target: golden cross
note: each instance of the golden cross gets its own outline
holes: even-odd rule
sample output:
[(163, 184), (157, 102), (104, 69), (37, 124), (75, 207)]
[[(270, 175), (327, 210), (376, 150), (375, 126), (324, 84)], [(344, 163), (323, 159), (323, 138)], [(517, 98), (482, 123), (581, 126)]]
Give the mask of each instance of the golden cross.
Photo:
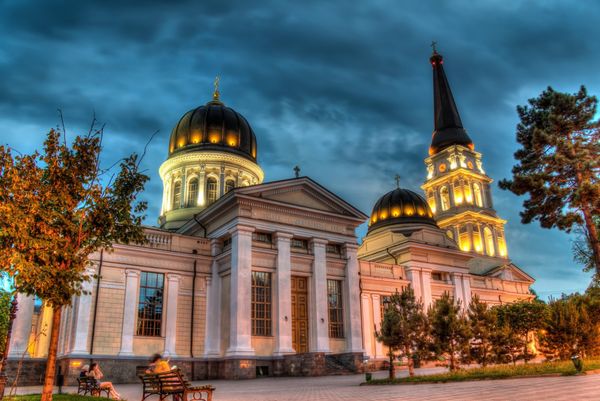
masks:
[(219, 100), (220, 95), (219, 91), (219, 87), (220, 77), (218, 74), (215, 78), (214, 83), (214, 89), (213, 96), (213, 100)]

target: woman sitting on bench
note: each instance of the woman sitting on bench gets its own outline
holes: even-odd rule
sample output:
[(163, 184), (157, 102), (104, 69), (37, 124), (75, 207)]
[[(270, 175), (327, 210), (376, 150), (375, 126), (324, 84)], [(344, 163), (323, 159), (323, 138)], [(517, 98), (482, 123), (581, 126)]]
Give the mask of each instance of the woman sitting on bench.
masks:
[(102, 382), (100, 381), (104, 376), (102, 372), (99, 367), (98, 363), (95, 362), (90, 365), (90, 368), (88, 373), (88, 377), (95, 379), (97, 384), (100, 389), (105, 389), (109, 390), (109, 394), (112, 399), (116, 400), (120, 400), (121, 396), (116, 392), (112, 383), (110, 382)]

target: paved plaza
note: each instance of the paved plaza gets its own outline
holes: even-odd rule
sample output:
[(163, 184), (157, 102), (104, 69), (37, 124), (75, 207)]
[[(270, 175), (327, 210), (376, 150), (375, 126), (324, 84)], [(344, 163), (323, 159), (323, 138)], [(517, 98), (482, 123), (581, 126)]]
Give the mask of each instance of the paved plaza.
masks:
[[(364, 375), (337, 376), (298, 378), (269, 378), (241, 381), (217, 380), (209, 382), (217, 388), (213, 401), (296, 401), (371, 400), (375, 401), (404, 400), (428, 400), (435, 401), (458, 400), (483, 400), (487, 401), (506, 400), (541, 400), (545, 401), (564, 400), (600, 400), (600, 374), (593, 375), (495, 380), (440, 384), (397, 385), (383, 386), (358, 386), (364, 379)], [(123, 397), (130, 401), (137, 401), (141, 399), (141, 384), (129, 384), (116, 386)], [(36, 387), (19, 388), (19, 393), (39, 392), (42, 388)], [(375, 377), (385, 377), (387, 372), (376, 372)], [(64, 389), (68, 392), (75, 392), (74, 387)], [(194, 384), (203, 384), (208, 382), (198, 382)], [(402, 376), (406, 372), (399, 372)]]

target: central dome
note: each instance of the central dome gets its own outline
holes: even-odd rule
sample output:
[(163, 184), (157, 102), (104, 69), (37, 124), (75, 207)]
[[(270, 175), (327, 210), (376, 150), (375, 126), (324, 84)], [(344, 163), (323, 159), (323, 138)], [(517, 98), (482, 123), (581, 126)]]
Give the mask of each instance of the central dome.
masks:
[(416, 193), (406, 189), (398, 188), (385, 194), (376, 202), (370, 217), (368, 232), (370, 232), (377, 228), (398, 224), (428, 224), (437, 227), (430, 208), (425, 199)]
[(217, 98), (184, 114), (172, 130), (169, 145), (169, 157), (186, 152), (200, 150), (214, 150), (235, 153), (255, 162), (257, 157), (257, 145), (255, 135), (247, 120), (239, 113), (231, 108), (226, 106)]

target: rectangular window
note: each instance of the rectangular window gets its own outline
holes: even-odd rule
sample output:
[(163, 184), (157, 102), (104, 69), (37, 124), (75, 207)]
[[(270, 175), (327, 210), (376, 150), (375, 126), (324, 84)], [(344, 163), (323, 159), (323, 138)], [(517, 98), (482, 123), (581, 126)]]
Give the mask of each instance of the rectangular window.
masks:
[(338, 280), (327, 280), (328, 309), (329, 313), (329, 334), (330, 338), (344, 338), (343, 315), (342, 292), (342, 282)]
[(272, 244), (272, 236), (270, 233), (254, 232), (252, 235), (252, 239), (255, 241), (270, 244)]
[(140, 286), (138, 308), (138, 315), (136, 336), (161, 336), (162, 317), (163, 305), (164, 275), (159, 273), (142, 272), (140, 279)]
[(340, 245), (336, 244), (327, 244), (326, 247), (326, 253), (338, 255), (342, 254), (341, 253), (341, 249)]
[(252, 271), (252, 300), (251, 309), (252, 335), (257, 336), (272, 336), (271, 323), (271, 306), (272, 302), (271, 293), (271, 273)]
[(292, 248), (296, 250), (307, 251), (308, 249), (308, 243), (307, 241), (302, 239), (292, 238), (291, 243), (291, 248)]
[(435, 281), (443, 281), (444, 279), (443, 274), (438, 272), (435, 272), (431, 273), (431, 279)]
[(229, 237), (223, 240), (223, 251), (225, 251), (231, 248), (231, 245), (232, 241), (231, 237)]

